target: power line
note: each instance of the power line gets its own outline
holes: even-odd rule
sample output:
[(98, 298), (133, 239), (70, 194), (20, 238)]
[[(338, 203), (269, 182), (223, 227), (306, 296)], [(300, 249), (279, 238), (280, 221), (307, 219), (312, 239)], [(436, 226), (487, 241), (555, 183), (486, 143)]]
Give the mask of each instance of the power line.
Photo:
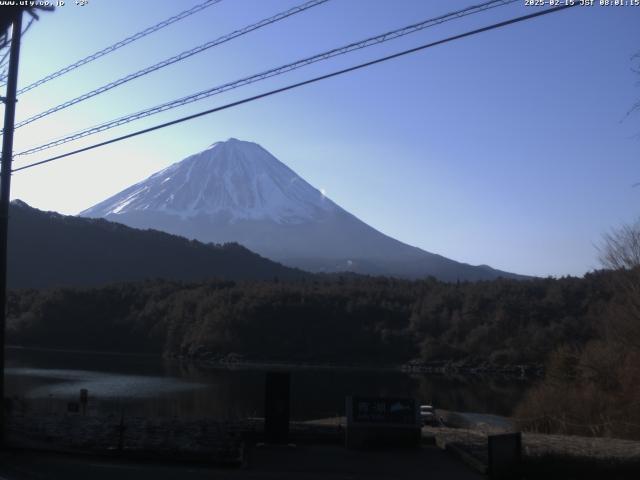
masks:
[(17, 94), (22, 94), (58, 77), (59, 77), (77, 68), (93, 61), (114, 51), (181, 20), (201, 11), (222, 1), (223, 0), (206, 0), (206, 1), (166, 19), (107, 47), (83, 58), (46, 76), (39, 80), (19, 90)]
[(27, 169), (117, 142), (204, 116), (244, 104), (280, 93), (324, 80), (361, 69), (410, 54), (436, 46), (524, 21), (577, 6), (577, 2), (543, 10), (497, 23), (416, 47), (350, 67), (276, 89), (221, 106), (183, 117), (105, 141), (23, 166), (12, 170), (12, 173)]
[(493, 0), (430, 19), (337, 48), (247, 77), (214, 87), (128, 115), (112, 120), (23, 151), (16, 154), (15, 157), (29, 155), (107, 130), (159, 113), (191, 103), (234, 89), (289, 72), (317, 62), (322, 61), (357, 50), (385, 42), (437, 25), (459, 18), (518, 1), (519, 0)]
[[(7, 41), (7, 49), (6, 51), (0, 60), (0, 71), (4, 70), (8, 66), (8, 62), (5, 63), (10, 52), (10, 48), (11, 40)], [(32, 17), (29, 22), (22, 32), (20, 37), (23, 37), (30, 28), (36, 19)], [(2, 76), (1, 81), (0, 87), (4, 87), (6, 84), (6, 75), (3, 71), (0, 75)]]
[(39, 113), (16, 124), (15, 129), (23, 126), (49, 115), (108, 91), (114, 88), (170, 65), (179, 62), (199, 53), (266, 26), (325, 3), (330, 0), (311, 0), (304, 3), (245, 27), (176, 55), (150, 66), (109, 83), (75, 98)]
[[(7, 58), (10, 52), (10, 50), (11, 40), (9, 40), (5, 46), (4, 44), (3, 49), (6, 45), (7, 51), (5, 52), (3, 56), (0, 60), (0, 64), (3, 64)], [(26, 33), (30, 28), (36, 19), (32, 17), (26, 27), (22, 30), (21, 36), (24, 36)]]

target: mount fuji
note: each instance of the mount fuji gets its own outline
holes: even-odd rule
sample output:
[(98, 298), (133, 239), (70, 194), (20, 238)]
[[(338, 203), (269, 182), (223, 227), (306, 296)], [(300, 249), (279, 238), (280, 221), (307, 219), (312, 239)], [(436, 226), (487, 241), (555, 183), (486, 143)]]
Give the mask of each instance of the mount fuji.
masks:
[(259, 254), (287, 265), (317, 272), (353, 271), (357, 273), (417, 278), (431, 275), (442, 280), (482, 280), (500, 277), (525, 278), (484, 265), (476, 266), (458, 262), (405, 244), (374, 229), (333, 202), (258, 144), (231, 138), (192, 155), (80, 213), (84, 217), (100, 217), (140, 229), (155, 229), (197, 240), (216, 243), (237, 242)]

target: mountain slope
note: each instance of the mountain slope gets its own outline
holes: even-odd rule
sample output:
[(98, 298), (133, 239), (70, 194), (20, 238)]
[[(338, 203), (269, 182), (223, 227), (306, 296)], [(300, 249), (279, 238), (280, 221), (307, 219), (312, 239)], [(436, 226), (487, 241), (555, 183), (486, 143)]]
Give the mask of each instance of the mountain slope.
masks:
[(299, 278), (305, 276), (304, 272), (285, 267), (262, 257), (237, 244), (208, 245), (157, 231), (142, 231), (100, 219), (88, 219), (37, 210), (20, 201), (15, 201), (11, 203), (10, 215), (8, 276), (10, 288), (35, 288), (66, 285), (81, 286), (98, 285), (112, 282), (159, 278), (189, 281), (194, 281), (212, 278), (241, 279), (272, 279), (276, 277), (283, 279)]
[(288, 265), (312, 271), (352, 271), (360, 273), (392, 275), (415, 278), (431, 275), (443, 280), (477, 280), (519, 276), (484, 266), (474, 266), (457, 262), (400, 242), (374, 229), (334, 203), (259, 145), (234, 139), (218, 143), (169, 167), (80, 213), (84, 217), (100, 217), (138, 228), (153, 228), (207, 242), (237, 242), (262, 255)]

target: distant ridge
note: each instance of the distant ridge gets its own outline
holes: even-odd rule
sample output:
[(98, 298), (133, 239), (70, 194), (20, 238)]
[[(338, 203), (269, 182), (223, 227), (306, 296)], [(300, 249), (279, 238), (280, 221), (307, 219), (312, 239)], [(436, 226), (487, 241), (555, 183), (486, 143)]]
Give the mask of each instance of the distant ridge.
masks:
[(18, 200), (13, 200), (10, 209), (8, 279), (10, 288), (38, 288), (56, 286), (94, 286), (114, 282), (160, 278), (188, 281), (199, 281), (214, 278), (237, 280), (253, 279), (260, 280), (301, 278), (309, 275), (301, 271), (286, 267), (262, 257), (237, 244), (211, 245), (152, 230), (143, 231), (100, 219), (88, 219), (37, 210)]
[(333, 202), (258, 144), (231, 138), (226, 141), (214, 143), (208, 148), (166, 168), (79, 214), (86, 217), (104, 218), (138, 228), (152, 228), (207, 242), (237, 242), (266, 257), (290, 266), (316, 272), (352, 271), (357, 273), (415, 278), (432, 276), (445, 281), (468, 280), (487, 280), (500, 277), (521, 278), (525, 277), (491, 268), (485, 265), (475, 266), (459, 262), (407, 245), (372, 228)]

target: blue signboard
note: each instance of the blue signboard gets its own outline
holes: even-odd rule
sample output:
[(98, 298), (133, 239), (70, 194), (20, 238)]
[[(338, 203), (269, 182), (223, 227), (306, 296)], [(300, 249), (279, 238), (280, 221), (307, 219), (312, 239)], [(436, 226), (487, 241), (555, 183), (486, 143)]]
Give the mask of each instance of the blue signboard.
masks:
[(396, 424), (411, 425), (415, 425), (417, 420), (416, 405), (415, 400), (410, 398), (390, 398), (386, 397), (382, 398), (370, 397), (352, 397), (352, 419), (354, 423)]

